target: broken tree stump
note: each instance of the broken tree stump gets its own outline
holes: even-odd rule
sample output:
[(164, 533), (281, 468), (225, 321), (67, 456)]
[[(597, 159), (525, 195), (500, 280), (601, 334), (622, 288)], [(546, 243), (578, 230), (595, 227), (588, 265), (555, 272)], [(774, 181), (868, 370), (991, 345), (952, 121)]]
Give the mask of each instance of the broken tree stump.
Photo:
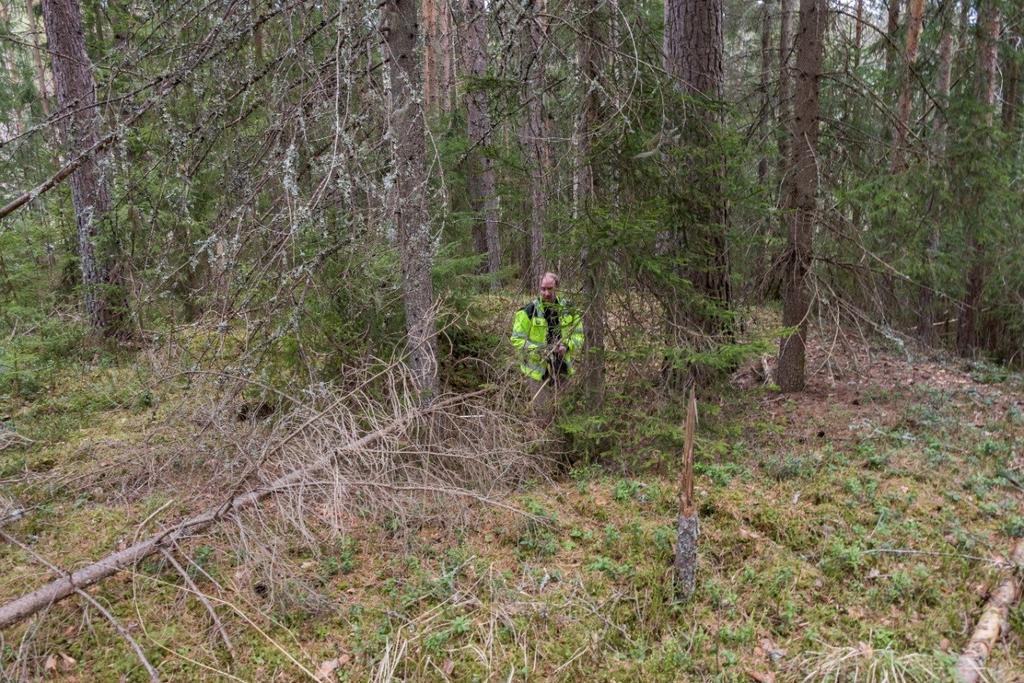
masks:
[(677, 519), (677, 539), (674, 564), (675, 570), (677, 596), (681, 599), (687, 599), (692, 596), (696, 585), (697, 556), (697, 543), (699, 532), (699, 522), (694, 499), (693, 474), (693, 459), (694, 439), (697, 422), (697, 408), (695, 394), (695, 390), (691, 385), (685, 427), (683, 459), (679, 481), (679, 507)]

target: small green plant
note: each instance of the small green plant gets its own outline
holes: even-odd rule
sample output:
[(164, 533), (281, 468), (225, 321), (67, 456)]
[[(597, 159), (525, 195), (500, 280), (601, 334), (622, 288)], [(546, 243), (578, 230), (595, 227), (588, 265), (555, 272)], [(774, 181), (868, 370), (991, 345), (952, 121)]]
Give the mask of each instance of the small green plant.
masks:
[(1004, 535), (1015, 538), (1019, 538), (1024, 537), (1024, 517), (1017, 515), (1012, 515), (1003, 523), (1001, 531)]
[(320, 562), (320, 573), (323, 578), (330, 578), (340, 574), (346, 575), (354, 571), (356, 564), (356, 545), (352, 537), (344, 536), (335, 542), (329, 552), (323, 555)]
[(613, 493), (613, 497), (616, 502), (624, 503), (635, 498), (640, 489), (640, 483), (628, 480), (619, 480), (616, 484)]
[(205, 545), (200, 545), (193, 553), (191, 557), (191, 562), (187, 568), (190, 575), (194, 578), (198, 575), (209, 571), (209, 566), (214, 554), (214, 550), (211, 546)]
[(748, 471), (743, 466), (735, 463), (706, 463), (698, 462), (694, 464), (694, 474), (706, 476), (717, 486), (726, 486), (735, 477), (745, 474)]
[(865, 558), (863, 548), (856, 542), (848, 543), (836, 537), (830, 544), (826, 550), (820, 562), (820, 566), (823, 572), (832, 578), (840, 578), (852, 572), (858, 571), (862, 566)]
[(866, 464), (869, 469), (878, 470), (886, 469), (890, 461), (890, 453), (886, 452), (884, 453), (873, 453), (869, 455), (866, 461)]
[(762, 466), (766, 474), (777, 481), (783, 481), (807, 476), (813, 472), (814, 465), (805, 458), (794, 454), (785, 454), (785, 455), (770, 457), (765, 460)]
[(591, 571), (603, 573), (613, 579), (623, 578), (632, 575), (634, 571), (633, 567), (626, 563), (618, 563), (608, 557), (602, 556), (597, 556), (594, 561), (587, 565), (586, 568)]

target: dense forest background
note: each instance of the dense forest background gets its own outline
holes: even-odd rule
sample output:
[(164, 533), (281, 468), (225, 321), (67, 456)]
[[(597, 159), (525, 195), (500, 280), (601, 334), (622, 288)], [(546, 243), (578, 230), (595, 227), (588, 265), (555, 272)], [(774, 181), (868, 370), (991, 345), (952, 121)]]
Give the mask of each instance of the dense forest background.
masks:
[[(1024, 322), (1021, 244), (1020, 8), (1013, 2), (803, 3), (763, 2), (436, 3), (386, 5), (293, 3), (4, 2), (3, 10), (2, 188), (9, 203), (2, 213), (4, 315), (9, 323), (87, 325), (95, 334), (138, 344), (196, 321), (242, 327), (262, 358), (304, 381), (330, 379), (340, 364), (405, 348), (426, 388), (436, 392), (437, 329), (450, 323), (475, 291), (532, 289), (539, 272), (557, 270), (585, 312), (588, 335), (587, 386), (600, 395), (606, 353), (643, 353), (677, 369), (734, 364), (748, 306), (783, 304), (794, 357), (778, 371), (785, 389), (803, 383), (802, 340), (809, 325), (826, 337), (839, 324), (1019, 365)], [(647, 349), (618, 348), (613, 330), (628, 311), (646, 328)]]
[[(986, 601), (1024, 564), (1024, 433), (1024, 125), (1021, 120), (1024, 8), (1018, 0), (384, 0), (0, 0), (0, 596), (0, 680), (71, 674), (101, 680), (140, 676), (339, 679), (542, 678), (677, 680), (841, 680), (881, 661), (917, 681), (953, 665)], [(587, 344), (550, 427), (539, 429), (508, 338), (514, 311), (529, 301), (548, 270), (582, 318)], [(701, 516), (695, 593), (681, 601), (671, 579), (675, 514)], [(1024, 610), (1003, 604), (992, 681), (1019, 672)]]

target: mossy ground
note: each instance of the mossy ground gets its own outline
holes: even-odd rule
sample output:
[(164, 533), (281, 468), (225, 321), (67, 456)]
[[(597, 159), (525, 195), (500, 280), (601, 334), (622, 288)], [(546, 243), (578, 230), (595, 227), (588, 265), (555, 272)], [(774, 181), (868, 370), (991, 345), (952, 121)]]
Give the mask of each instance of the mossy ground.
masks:
[[(230, 661), (203, 607), (168, 564), (156, 556), (90, 590), (131, 632), (167, 679), (297, 680), (329, 670), (329, 680), (538, 680), (817, 680), (813, 653), (837, 646), (927, 655), (937, 666), (948, 665), (965, 642), (1015, 537), (1024, 535), (1021, 378), (983, 365), (960, 366), (878, 353), (841, 377), (822, 371), (804, 394), (788, 397), (765, 386), (724, 386), (701, 405), (696, 484), (702, 526), (698, 591), (688, 603), (676, 601), (671, 573), (679, 407), (627, 391), (614, 397), (593, 432), (580, 428), (579, 417), (564, 422), (563, 446), (586, 454), (568, 473), (512, 493), (506, 501), (526, 514), (479, 505), (468, 525), (357, 523), (313, 552), (298, 539), (282, 538), (278, 579), (269, 582), (266, 567), (253, 567), (223, 532), (215, 530), (185, 548), (194, 582), (211, 596), (234, 643), (236, 660)], [(57, 368), (31, 395), (13, 401), (9, 420), (31, 441), (0, 452), (4, 493), (26, 512), (3, 528), (54, 562), (72, 569), (153, 528), (142, 520), (175, 518), (189, 509), (187, 491), (157, 485), (133, 496), (75, 482), (100, 468), (116, 469), (125, 456), (145, 452), (152, 462), (183, 452), (173, 436), (173, 419), (187, 419), (167, 406), (187, 387), (150, 382), (130, 358), (86, 364), (80, 357)], [(126, 644), (99, 615), (70, 600), (3, 634), (0, 659), (7, 674), (85, 680), (142, 679), (142, 669)], [(0, 595), (7, 600), (48, 579), (47, 571), (19, 549), (0, 548)], [(1024, 609), (1012, 612), (1010, 636), (996, 648), (990, 664), (996, 680), (1018, 680), (1024, 668)]]

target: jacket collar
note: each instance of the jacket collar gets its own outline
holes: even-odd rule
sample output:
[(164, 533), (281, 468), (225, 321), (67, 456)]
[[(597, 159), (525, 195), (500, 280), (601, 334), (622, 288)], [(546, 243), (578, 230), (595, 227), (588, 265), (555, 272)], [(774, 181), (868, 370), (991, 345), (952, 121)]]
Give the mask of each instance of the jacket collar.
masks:
[[(539, 297), (534, 299), (533, 303), (536, 309), (542, 312), (544, 311), (544, 304), (543, 300)], [(553, 302), (556, 307), (560, 309), (564, 307), (564, 302), (560, 297), (556, 297), (555, 303)]]

